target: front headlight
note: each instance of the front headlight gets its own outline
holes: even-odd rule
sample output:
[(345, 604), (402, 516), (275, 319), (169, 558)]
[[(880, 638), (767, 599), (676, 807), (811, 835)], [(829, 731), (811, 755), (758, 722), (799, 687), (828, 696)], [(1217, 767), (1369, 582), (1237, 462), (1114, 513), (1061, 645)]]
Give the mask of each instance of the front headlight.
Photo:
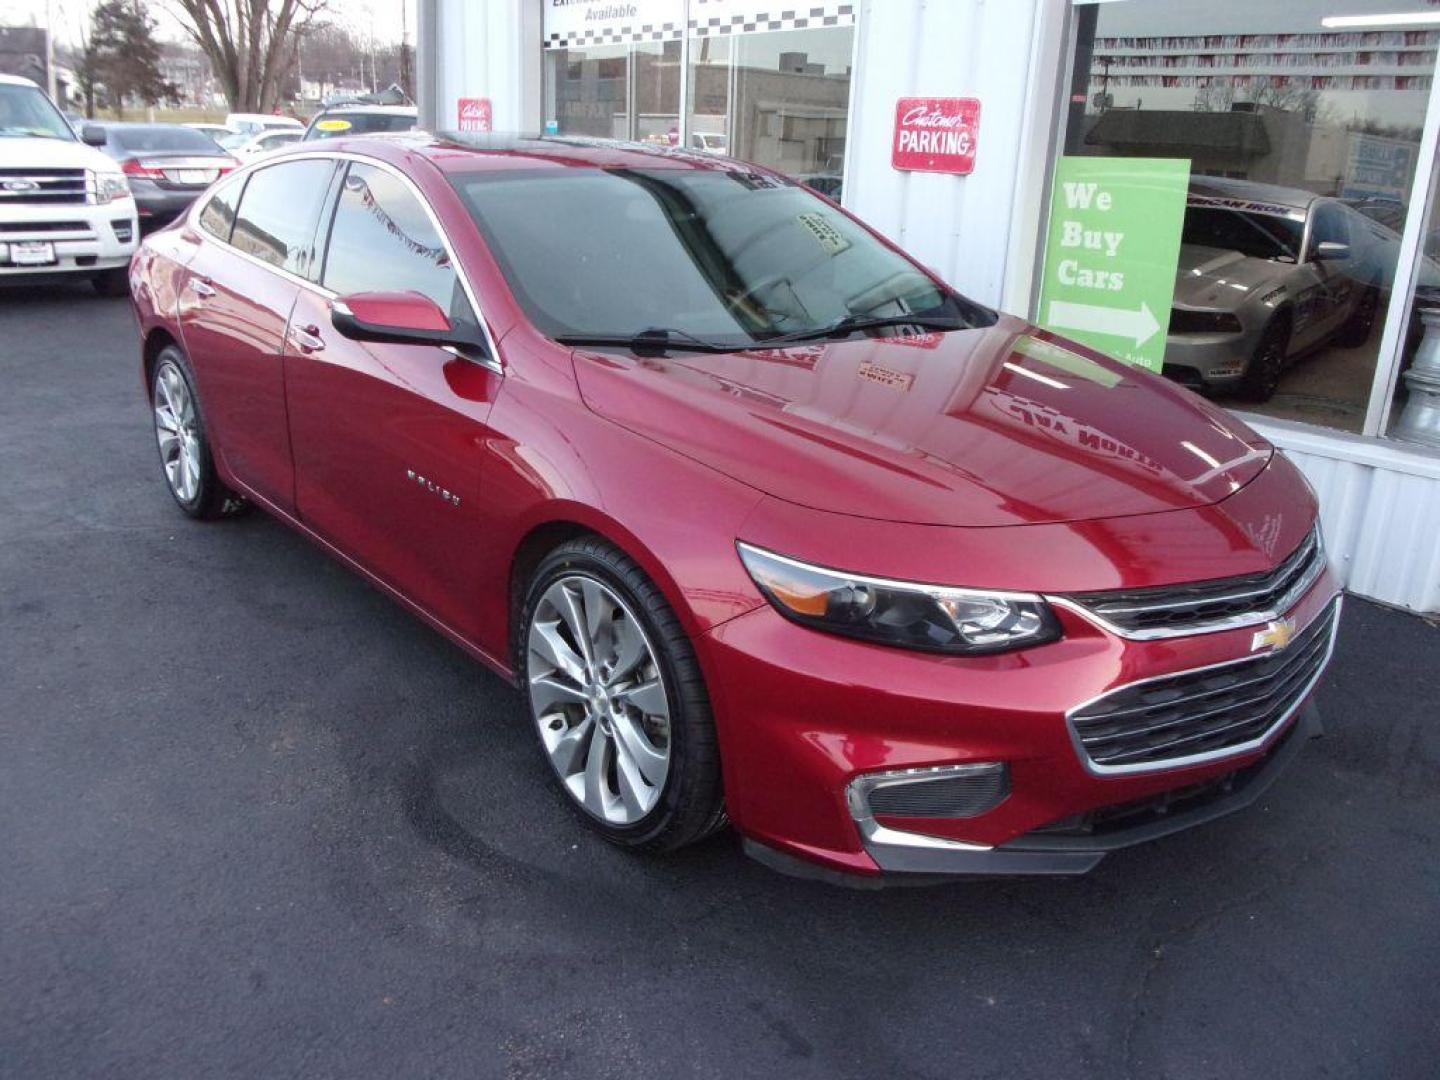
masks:
[(123, 173), (117, 171), (113, 172), (91, 172), (95, 205), (103, 205), (131, 195), (127, 180)]
[(1032, 646), (1058, 639), (1061, 627), (1048, 604), (1035, 594), (970, 590), (874, 578), (816, 567), (742, 543), (737, 546), (743, 563), (762, 593), (786, 617), (813, 628), (877, 643), (913, 649), (964, 655), (988, 654)]

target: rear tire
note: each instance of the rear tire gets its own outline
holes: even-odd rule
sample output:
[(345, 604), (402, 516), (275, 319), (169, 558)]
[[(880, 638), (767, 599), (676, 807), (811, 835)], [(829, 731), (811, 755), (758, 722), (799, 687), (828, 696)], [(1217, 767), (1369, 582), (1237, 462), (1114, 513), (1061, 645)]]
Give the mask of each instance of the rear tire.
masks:
[(1256, 402), (1267, 402), (1276, 392), (1281, 375), (1284, 369), (1290, 334), (1289, 321), (1282, 317), (1275, 317), (1267, 325), (1238, 385), (1238, 394), (1246, 400)]
[(176, 503), (185, 514), (195, 519), (214, 519), (238, 514), (249, 508), (249, 503), (222, 483), (215, 469), (194, 379), (187, 359), (178, 347), (171, 345), (161, 350), (154, 363), (151, 384), (152, 417), (165, 483)]
[(129, 296), (129, 290), (128, 269), (121, 267), (98, 272), (91, 279), (92, 285), (98, 295), (108, 298), (117, 298)]
[(642, 851), (669, 851), (700, 840), (725, 825), (718, 745), (707, 691), (691, 643), (662, 593), (631, 558), (598, 537), (583, 537), (561, 544), (539, 563), (526, 591), (516, 642), (521, 687), (548, 766), (566, 801), (585, 824), (616, 845)]

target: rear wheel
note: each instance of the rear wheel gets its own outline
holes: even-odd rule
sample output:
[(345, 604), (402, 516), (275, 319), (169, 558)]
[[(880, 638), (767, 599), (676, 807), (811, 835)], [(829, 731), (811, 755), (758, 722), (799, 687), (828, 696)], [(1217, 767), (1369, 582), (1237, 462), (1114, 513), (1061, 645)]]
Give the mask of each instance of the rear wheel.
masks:
[(1239, 384), (1239, 395), (1248, 400), (1258, 402), (1268, 401), (1275, 393), (1284, 368), (1290, 333), (1288, 319), (1276, 316), (1266, 327)]
[(154, 428), (166, 484), (179, 507), (190, 517), (206, 519), (232, 515), (248, 507), (248, 503), (221, 482), (215, 469), (198, 400), (186, 360), (178, 348), (169, 345), (160, 352), (155, 363), (151, 394)]
[(128, 272), (126, 268), (121, 267), (101, 271), (95, 274), (91, 280), (95, 290), (101, 297), (115, 298), (129, 296)]
[(597, 537), (564, 543), (541, 562), (526, 593), (519, 649), (523, 687), (543, 751), (566, 799), (587, 824), (616, 845), (645, 850), (670, 850), (704, 837), (724, 824), (717, 744), (708, 698), (693, 648), (661, 592), (630, 558)]

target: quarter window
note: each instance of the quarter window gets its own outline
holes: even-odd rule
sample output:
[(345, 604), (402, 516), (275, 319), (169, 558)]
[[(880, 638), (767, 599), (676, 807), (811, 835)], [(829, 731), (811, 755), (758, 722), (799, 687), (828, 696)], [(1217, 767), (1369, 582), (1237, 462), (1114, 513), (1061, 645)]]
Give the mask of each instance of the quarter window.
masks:
[(331, 160), (314, 159), (277, 164), (252, 173), (245, 187), (230, 239), (234, 247), (272, 265), (303, 277), (310, 277), (315, 263), (314, 227), (335, 165)]
[(241, 180), (222, 187), (209, 199), (199, 214), (198, 223), (203, 230), (222, 241), (229, 242), (236, 215), (236, 207), (245, 183)]
[(470, 313), (447, 250), (422, 204), (400, 179), (383, 169), (352, 161), (342, 186), (332, 223), (322, 283), (340, 295), (364, 291), (416, 291), (428, 297), (455, 318), (468, 318)]

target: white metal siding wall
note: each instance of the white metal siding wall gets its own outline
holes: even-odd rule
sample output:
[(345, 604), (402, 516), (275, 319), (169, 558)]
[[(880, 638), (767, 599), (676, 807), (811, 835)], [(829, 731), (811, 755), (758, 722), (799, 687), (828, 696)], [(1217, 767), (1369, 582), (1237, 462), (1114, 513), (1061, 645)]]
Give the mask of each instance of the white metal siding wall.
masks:
[[(420, 86), (420, 93), (433, 92), (437, 129), (446, 130), (457, 127), (457, 103), (461, 97), (483, 97), (492, 100), (494, 130), (505, 132), (539, 131), (541, 110), (540, 53), (542, 5), (536, 0), (425, 0), (420, 10), (421, 54), (434, 54), (435, 71)], [(434, 41), (423, 40), (434, 25)], [(426, 18), (433, 9), (433, 24)], [(422, 111), (430, 104), (421, 100)]]
[[(1013, 223), (1033, 220), (1043, 195), (1043, 175), (1056, 106), (1054, 94), (1066, 0), (862, 0), (857, 31), (856, 63), (852, 81), (844, 198), (847, 207), (900, 244), (956, 287), (979, 301), (1005, 307), (1007, 271), (1012, 255), (1024, 265), (1034, 256), (1034, 232), (1012, 237)], [(890, 163), (896, 100), (906, 96), (974, 96), (981, 101), (976, 167), (971, 176), (897, 172)]]
[(1440, 459), (1380, 442), (1246, 416), (1248, 422), (1283, 450), (1312, 483), (1320, 500), (1323, 525), (1330, 559), (1346, 588), (1352, 592), (1423, 613), (1440, 613)]

